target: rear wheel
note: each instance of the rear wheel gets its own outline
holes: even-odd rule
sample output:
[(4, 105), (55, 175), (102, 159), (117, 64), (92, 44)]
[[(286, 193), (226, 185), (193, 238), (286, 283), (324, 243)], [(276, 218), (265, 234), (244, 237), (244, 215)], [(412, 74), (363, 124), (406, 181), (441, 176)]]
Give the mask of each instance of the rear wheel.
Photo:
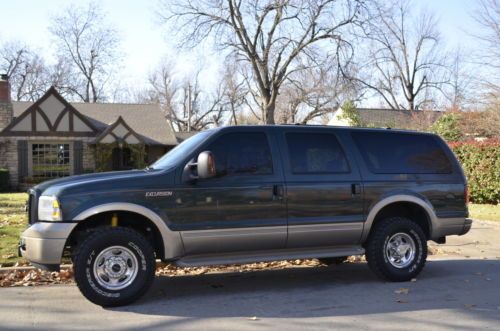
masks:
[(78, 287), (83, 295), (93, 303), (103, 306), (118, 306), (125, 305), (134, 301), (147, 291), (154, 279), (155, 265), (155, 259), (153, 250), (151, 246), (142, 235), (131, 229), (117, 227), (93, 232), (80, 246), (74, 258), (75, 279)]
[(393, 217), (382, 220), (378, 223), (372, 231), (366, 245), (366, 256), (369, 266), (374, 273), (381, 278), (393, 281), (407, 281), (417, 276), (423, 268), (425, 264), (427, 256), (427, 240), (425, 235), (419, 225), (409, 219), (400, 217)]

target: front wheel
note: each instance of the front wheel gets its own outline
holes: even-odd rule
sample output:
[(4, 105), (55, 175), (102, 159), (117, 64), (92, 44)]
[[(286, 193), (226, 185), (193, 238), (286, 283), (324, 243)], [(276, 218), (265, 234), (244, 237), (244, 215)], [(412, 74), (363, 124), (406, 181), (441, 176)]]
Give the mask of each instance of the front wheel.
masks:
[(154, 279), (155, 265), (155, 259), (152, 247), (142, 235), (131, 229), (117, 227), (115, 228), (107, 228), (100, 231), (96, 231), (81, 244), (74, 259), (74, 269), (76, 283), (81, 292), (87, 299), (96, 304), (107, 307), (125, 305), (134, 301), (147, 291)]
[(425, 264), (427, 256), (427, 240), (425, 235), (419, 225), (409, 219), (400, 217), (391, 217), (383, 220), (376, 225), (367, 241), (366, 250), (366, 256), (369, 266), (374, 273), (381, 278), (397, 282), (408, 281), (417, 276), (423, 268)]

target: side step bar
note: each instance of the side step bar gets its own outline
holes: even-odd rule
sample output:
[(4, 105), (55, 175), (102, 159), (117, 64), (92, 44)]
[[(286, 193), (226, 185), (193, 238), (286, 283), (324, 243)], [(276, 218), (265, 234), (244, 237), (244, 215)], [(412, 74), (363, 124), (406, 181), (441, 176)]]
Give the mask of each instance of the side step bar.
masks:
[(177, 266), (185, 267), (234, 264), (239, 264), (274, 261), (293, 259), (324, 258), (357, 255), (362, 255), (366, 251), (360, 246), (343, 246), (341, 247), (304, 248), (290, 249), (282, 249), (263, 251), (256, 251), (232, 253), (193, 255), (184, 257), (174, 262)]

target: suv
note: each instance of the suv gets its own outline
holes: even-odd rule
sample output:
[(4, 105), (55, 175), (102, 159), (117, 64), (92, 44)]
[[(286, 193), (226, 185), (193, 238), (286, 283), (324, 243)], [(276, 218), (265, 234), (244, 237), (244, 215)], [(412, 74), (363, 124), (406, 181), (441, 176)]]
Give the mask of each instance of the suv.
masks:
[(75, 176), (45, 182), (30, 189), (27, 208), (30, 226), (21, 236), (20, 253), (34, 265), (51, 270), (58, 270), (63, 256), (72, 258), (77, 286), (87, 299), (101, 306), (116, 306), (130, 303), (146, 292), (154, 278), (156, 260), (168, 261), (180, 266), (202, 266), (289, 259), (316, 258), (331, 261), (365, 253), (370, 268), (381, 278), (393, 281), (409, 281), (421, 271), (426, 261), (428, 239), (443, 244), (447, 235), (464, 235), (472, 227), (468, 217), (466, 180), (458, 162), (443, 140), (432, 134), (385, 129), (368, 129), (315, 126), (236, 126), (203, 131), (183, 142), (146, 169)]

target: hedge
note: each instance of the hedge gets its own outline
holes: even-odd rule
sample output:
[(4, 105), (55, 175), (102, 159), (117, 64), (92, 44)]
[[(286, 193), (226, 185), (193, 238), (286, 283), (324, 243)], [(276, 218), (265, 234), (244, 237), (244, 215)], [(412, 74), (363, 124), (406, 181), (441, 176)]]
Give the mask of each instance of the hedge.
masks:
[(7, 169), (0, 168), (0, 192), (5, 192), (10, 190), (10, 181), (9, 170)]
[(500, 139), (491, 139), (481, 142), (474, 141), (462, 142), (449, 142), (450, 146), (460, 161), (467, 177), (468, 181), (471, 202), (480, 203), (489, 203), (496, 204), (500, 203)]

